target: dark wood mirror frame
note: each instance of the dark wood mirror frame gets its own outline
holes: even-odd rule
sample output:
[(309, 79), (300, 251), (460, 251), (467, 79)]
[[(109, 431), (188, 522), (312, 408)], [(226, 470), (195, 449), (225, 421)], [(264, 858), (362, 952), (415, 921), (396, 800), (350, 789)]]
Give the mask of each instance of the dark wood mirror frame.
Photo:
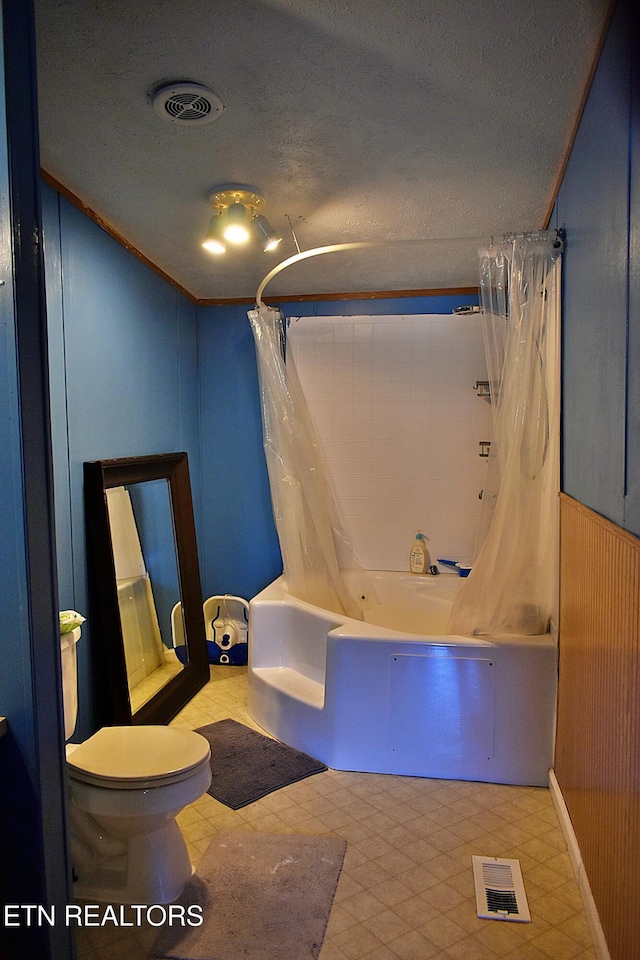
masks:
[[(96, 644), (107, 674), (108, 697), (101, 710), (102, 725), (167, 724), (209, 679), (209, 670), (196, 539), (187, 454), (182, 452), (88, 462), (84, 462), (84, 489), (91, 643)], [(188, 657), (184, 667), (134, 713), (131, 709), (122, 630), (118, 601), (117, 584), (106, 491), (110, 488), (162, 479), (168, 480), (169, 498)]]

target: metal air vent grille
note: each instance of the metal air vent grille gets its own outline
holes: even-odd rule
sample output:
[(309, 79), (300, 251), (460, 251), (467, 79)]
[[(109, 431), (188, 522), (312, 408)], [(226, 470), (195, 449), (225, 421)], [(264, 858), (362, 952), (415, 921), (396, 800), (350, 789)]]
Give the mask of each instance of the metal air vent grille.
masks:
[(223, 102), (214, 91), (200, 84), (185, 81), (177, 83), (163, 83), (152, 88), (149, 97), (155, 111), (158, 115), (173, 123), (192, 126), (211, 122), (220, 116), (224, 108)]
[(515, 860), (474, 856), (472, 857), (478, 916), (483, 919), (509, 920), (519, 922), (531, 922), (519, 861)]

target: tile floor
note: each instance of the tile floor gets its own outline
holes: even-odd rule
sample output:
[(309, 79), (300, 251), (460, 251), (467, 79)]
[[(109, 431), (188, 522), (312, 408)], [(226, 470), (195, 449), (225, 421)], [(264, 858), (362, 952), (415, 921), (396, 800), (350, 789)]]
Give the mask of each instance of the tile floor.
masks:
[[(282, 789), (236, 812), (207, 795), (178, 815), (195, 866), (217, 830), (229, 828), (338, 835), (348, 840), (348, 849), (319, 960), (597, 960), (553, 803), (547, 789), (333, 771), (328, 771)], [(526, 924), (477, 919), (471, 864), (471, 854), (519, 859), (533, 922)], [(229, 716), (255, 728), (246, 711), (246, 667), (211, 667), (212, 680), (172, 723), (192, 728)], [(79, 960), (146, 960), (158, 931), (151, 927), (79, 929), (77, 939)]]

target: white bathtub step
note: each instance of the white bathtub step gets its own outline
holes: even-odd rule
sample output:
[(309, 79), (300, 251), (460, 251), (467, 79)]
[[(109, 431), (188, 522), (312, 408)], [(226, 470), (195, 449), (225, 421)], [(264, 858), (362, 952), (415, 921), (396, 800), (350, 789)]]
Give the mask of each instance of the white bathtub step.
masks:
[(324, 705), (324, 685), (310, 679), (304, 675), (290, 668), (278, 667), (254, 668), (253, 673), (264, 682), (290, 696), (318, 709), (322, 709)]

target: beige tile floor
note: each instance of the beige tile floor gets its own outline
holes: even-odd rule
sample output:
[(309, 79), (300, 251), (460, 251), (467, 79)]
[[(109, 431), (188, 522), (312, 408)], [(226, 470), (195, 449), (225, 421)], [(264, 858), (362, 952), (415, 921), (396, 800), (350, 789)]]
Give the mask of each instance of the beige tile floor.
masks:
[[(334, 771), (330, 770), (280, 790), (236, 812), (207, 795), (178, 815), (195, 866), (217, 831), (226, 828), (338, 835), (348, 840), (347, 853), (319, 960), (597, 960), (558, 820), (548, 789)], [(519, 859), (533, 922), (527, 924), (477, 919), (471, 864), (472, 854)], [(228, 716), (255, 727), (246, 710), (246, 667), (211, 667), (212, 680), (172, 723), (193, 728)], [(78, 960), (146, 960), (157, 932), (151, 928), (105, 928), (78, 931)]]

